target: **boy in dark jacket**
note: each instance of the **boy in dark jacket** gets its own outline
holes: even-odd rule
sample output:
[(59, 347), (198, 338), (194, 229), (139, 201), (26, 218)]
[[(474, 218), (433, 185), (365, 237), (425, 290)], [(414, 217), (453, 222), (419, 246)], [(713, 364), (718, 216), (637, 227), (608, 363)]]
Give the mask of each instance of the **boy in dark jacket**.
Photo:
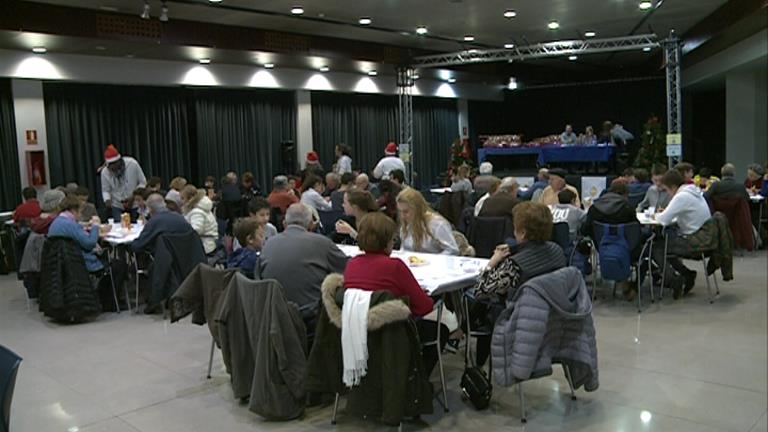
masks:
[(234, 234), (242, 247), (234, 251), (227, 261), (227, 268), (238, 268), (246, 277), (254, 279), (254, 271), (264, 239), (264, 226), (258, 223), (255, 219), (249, 218), (244, 218), (237, 222), (234, 228)]
[(593, 236), (592, 228), (593, 222), (598, 222), (608, 224), (625, 224), (637, 221), (635, 209), (629, 204), (628, 199), (629, 191), (628, 182), (622, 178), (618, 178), (614, 180), (606, 193), (595, 201), (593, 205), (589, 208), (585, 222), (582, 228), (582, 234), (589, 236)]

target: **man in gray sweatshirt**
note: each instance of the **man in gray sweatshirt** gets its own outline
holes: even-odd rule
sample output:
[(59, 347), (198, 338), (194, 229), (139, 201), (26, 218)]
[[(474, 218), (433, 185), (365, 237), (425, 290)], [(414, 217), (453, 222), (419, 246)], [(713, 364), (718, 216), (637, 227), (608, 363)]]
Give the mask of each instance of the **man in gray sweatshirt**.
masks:
[(642, 212), (648, 208), (653, 207), (657, 209), (662, 209), (667, 207), (671, 198), (665, 191), (661, 189), (661, 181), (663, 176), (667, 171), (666, 167), (659, 165), (655, 165), (652, 170), (652, 179), (653, 185), (650, 186), (645, 195), (644, 199), (640, 202), (636, 208), (637, 212)]
[(558, 197), (559, 203), (549, 206), (553, 216), (553, 223), (566, 222), (569, 227), (569, 237), (571, 242), (576, 240), (582, 224), (586, 217), (586, 212), (575, 206), (576, 195), (568, 189), (564, 189), (558, 193)]

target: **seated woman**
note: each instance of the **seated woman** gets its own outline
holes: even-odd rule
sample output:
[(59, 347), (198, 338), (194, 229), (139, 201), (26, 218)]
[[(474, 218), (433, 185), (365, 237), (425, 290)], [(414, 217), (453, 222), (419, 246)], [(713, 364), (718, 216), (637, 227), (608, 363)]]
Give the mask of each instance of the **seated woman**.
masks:
[(54, 189), (44, 192), (40, 201), (41, 213), (39, 216), (30, 220), (29, 225), (30, 229), (35, 233), (44, 235), (48, 234), (51, 225), (58, 215), (60, 211), (60, 206), (65, 198), (64, 192)]
[(211, 255), (217, 250), (217, 241), (219, 236), (217, 219), (212, 212), (213, 203), (207, 196), (205, 189), (198, 189), (191, 185), (188, 185), (182, 190), (181, 197), (184, 203), (182, 207), (182, 212), (185, 218), (201, 238), (206, 255)]
[(81, 247), (85, 261), (86, 267), (90, 273), (97, 272), (103, 269), (104, 265), (96, 255), (95, 250), (97, 246), (100, 235), (100, 219), (96, 216), (92, 217), (90, 231), (86, 231), (79, 223), (80, 217), (81, 201), (75, 196), (69, 196), (64, 199), (60, 205), (61, 211), (52, 223), (48, 231), (48, 237), (60, 237), (72, 239)]
[(309, 175), (302, 185), (302, 190), (300, 202), (310, 206), (319, 211), (332, 211), (332, 205), (330, 202), (330, 198), (327, 199), (322, 196), (325, 187), (322, 179), (314, 175)]
[(431, 210), (420, 192), (409, 187), (399, 193), (397, 197), (397, 206), (401, 224), (400, 233), (402, 250), (449, 255), (459, 255), (459, 249), (452, 232), (451, 224), (445, 219)]
[(344, 193), (343, 202), (343, 207), (346, 218), (338, 220), (335, 225), (335, 230), (331, 235), (331, 239), (336, 243), (354, 244), (357, 238), (358, 233), (355, 228), (356, 221), (360, 221), (362, 217), (369, 213), (378, 211), (378, 207), (374, 201), (370, 192), (353, 189)]
[(470, 169), (468, 165), (464, 164), (458, 167), (456, 175), (452, 178), (451, 191), (454, 192), (464, 192), (468, 194), (472, 192), (472, 183), (469, 179), (470, 173)]
[[(432, 311), (434, 302), (421, 288), (411, 272), (402, 260), (390, 257), (394, 244), (394, 238), (397, 231), (397, 225), (383, 213), (373, 212), (362, 217), (358, 224), (359, 231), (357, 237), (359, 247), (366, 254), (356, 256), (348, 262), (344, 275), (345, 286), (369, 291), (388, 290), (396, 297), (407, 297), (410, 308), (414, 317), (420, 318)], [(433, 321), (417, 319), (417, 327), (421, 341), (430, 341), (436, 338), (437, 324)], [(428, 375), (437, 363), (437, 348), (433, 345), (424, 348), (423, 355), (425, 370)], [(447, 336), (448, 328), (443, 325), (440, 335)], [(443, 347), (447, 338), (441, 338)]]
[(165, 196), (166, 200), (170, 200), (176, 202), (179, 206), (183, 206), (183, 199), (181, 195), (181, 191), (187, 186), (187, 180), (182, 177), (174, 177), (170, 183), (170, 188), (168, 192)]
[[(497, 247), (487, 267), (480, 274), (475, 290), (475, 297), (479, 300), (503, 305), (507, 298), (513, 297), (518, 288), (526, 281), (540, 275), (552, 272), (567, 265), (562, 249), (556, 244), (550, 241), (553, 224), (552, 213), (546, 205), (532, 202), (523, 202), (513, 208), (515, 245), (512, 249), (507, 245), (501, 245)], [(493, 324), (500, 310), (492, 310), (485, 304), (478, 302), (473, 305), (470, 316), (474, 324)], [(490, 335), (477, 338), (477, 365), (482, 366), (490, 355)]]

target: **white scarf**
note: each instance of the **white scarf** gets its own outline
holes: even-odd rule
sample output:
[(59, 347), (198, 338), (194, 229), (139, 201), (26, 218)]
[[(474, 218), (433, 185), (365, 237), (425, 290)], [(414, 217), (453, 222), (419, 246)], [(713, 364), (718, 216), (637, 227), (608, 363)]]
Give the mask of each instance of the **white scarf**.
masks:
[(341, 340), (343, 357), (343, 382), (348, 387), (358, 385), (367, 372), (368, 351), (367, 346), (367, 318), (372, 292), (358, 289), (345, 289), (342, 311)]

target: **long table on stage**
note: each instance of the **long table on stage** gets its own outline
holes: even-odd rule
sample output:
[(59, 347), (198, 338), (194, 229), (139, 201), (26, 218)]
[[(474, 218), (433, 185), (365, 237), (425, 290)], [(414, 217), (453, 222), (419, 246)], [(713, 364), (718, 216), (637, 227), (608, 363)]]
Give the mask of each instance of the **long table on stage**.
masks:
[(490, 156), (527, 156), (536, 155), (538, 165), (542, 166), (553, 163), (582, 163), (586, 162), (609, 163), (613, 158), (615, 151), (615, 146), (602, 144), (597, 145), (581, 146), (553, 146), (531, 147), (487, 148), (482, 148), (478, 150), (478, 163), (484, 162)]

